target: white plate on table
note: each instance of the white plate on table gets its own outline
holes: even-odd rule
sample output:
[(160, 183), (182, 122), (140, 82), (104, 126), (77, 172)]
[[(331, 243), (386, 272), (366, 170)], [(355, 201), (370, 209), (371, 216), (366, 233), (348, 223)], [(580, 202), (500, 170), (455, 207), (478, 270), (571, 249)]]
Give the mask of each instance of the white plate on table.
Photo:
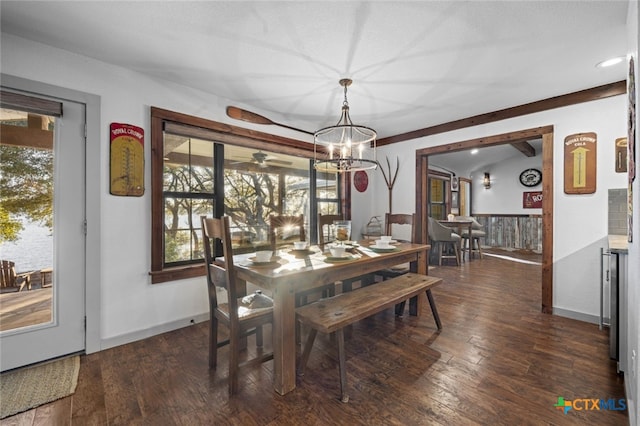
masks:
[(383, 247), (375, 245), (377, 244), (373, 244), (368, 247), (375, 252), (391, 252), (399, 250), (398, 248), (391, 246), (385, 246)]

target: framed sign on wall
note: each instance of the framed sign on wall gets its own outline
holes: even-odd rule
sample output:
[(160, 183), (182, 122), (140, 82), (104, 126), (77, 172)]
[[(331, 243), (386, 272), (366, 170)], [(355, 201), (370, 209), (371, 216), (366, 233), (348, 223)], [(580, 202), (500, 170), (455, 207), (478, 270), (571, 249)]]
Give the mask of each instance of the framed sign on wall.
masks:
[(523, 192), (523, 208), (542, 208), (542, 202), (543, 198), (542, 191), (534, 191), (532, 192)]
[(111, 123), (110, 130), (110, 192), (112, 195), (125, 196), (142, 196), (144, 193), (144, 130), (139, 127), (127, 124), (117, 123)]
[(597, 147), (597, 137), (596, 133), (591, 132), (589, 133), (580, 133), (567, 136), (564, 141), (564, 192), (568, 194), (590, 194), (595, 192), (596, 188), (596, 169)]
[(615, 141), (615, 171), (618, 173), (627, 173), (627, 138), (625, 137), (623, 138), (617, 138)]

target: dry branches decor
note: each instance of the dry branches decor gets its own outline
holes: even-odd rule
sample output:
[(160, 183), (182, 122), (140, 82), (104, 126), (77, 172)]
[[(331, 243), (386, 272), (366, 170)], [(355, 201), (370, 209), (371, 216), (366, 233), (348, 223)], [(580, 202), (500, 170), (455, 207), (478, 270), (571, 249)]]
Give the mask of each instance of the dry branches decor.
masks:
[(399, 169), (399, 157), (396, 158), (396, 164), (395, 171), (392, 178), (392, 170), (390, 162), (388, 157), (386, 157), (387, 168), (388, 170), (388, 175), (382, 167), (378, 161), (379, 169), (383, 175), (384, 179), (389, 191), (388, 199), (389, 205), (389, 213), (392, 214), (392, 196), (393, 188), (395, 184), (397, 177)]

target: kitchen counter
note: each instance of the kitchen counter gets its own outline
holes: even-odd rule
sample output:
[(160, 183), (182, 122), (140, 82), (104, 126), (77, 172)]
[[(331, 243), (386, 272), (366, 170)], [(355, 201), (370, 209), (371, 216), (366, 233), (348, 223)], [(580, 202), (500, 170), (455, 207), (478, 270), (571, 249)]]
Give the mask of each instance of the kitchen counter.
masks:
[(615, 253), (628, 254), (628, 239), (627, 235), (609, 235), (608, 238), (609, 251)]

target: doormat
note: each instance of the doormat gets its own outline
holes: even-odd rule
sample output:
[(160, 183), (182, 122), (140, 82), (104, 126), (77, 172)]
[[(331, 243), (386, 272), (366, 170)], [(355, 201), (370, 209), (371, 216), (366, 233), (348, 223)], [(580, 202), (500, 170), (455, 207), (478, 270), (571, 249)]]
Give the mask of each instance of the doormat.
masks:
[(74, 393), (76, 389), (80, 365), (80, 356), (74, 356), (2, 373), (0, 377), (0, 419), (22, 412), (70, 395)]

